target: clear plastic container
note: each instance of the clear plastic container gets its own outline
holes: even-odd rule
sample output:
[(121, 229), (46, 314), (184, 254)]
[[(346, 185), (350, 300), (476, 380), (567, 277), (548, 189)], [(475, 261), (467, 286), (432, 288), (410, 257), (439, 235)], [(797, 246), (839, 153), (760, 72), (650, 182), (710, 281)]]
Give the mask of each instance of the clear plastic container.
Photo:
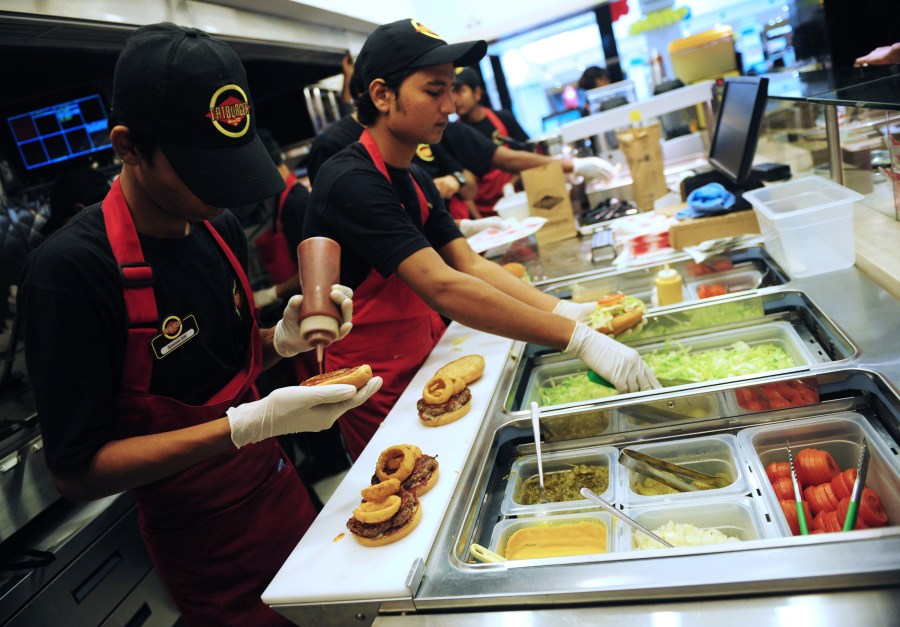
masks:
[(766, 248), (791, 277), (803, 277), (851, 267), (855, 262), (853, 203), (862, 199), (862, 195), (823, 177), (811, 176), (764, 187), (744, 193), (744, 197), (754, 207)]
[(745, 429), (738, 432), (737, 437), (740, 448), (759, 484), (761, 494), (770, 509), (782, 535), (790, 536), (791, 532), (778, 501), (766, 475), (765, 468), (771, 462), (788, 462), (786, 445), (789, 441), (794, 459), (803, 448), (814, 448), (826, 451), (833, 457), (842, 470), (856, 468), (862, 439), (866, 439), (870, 457), (866, 485), (878, 492), (888, 517), (888, 525), (900, 525), (900, 453), (887, 446), (862, 415), (854, 412), (842, 412), (831, 415), (797, 420)]
[[(773, 530), (774, 525), (767, 523), (750, 498), (736, 498), (734, 499), (715, 499), (707, 501), (649, 507), (634, 509), (626, 508), (624, 513), (652, 532), (672, 521), (682, 525), (689, 524), (697, 528), (714, 529), (741, 542), (776, 536)], [(617, 551), (641, 550), (635, 546), (635, 536), (641, 533), (629, 525), (619, 524), (618, 528)], [(662, 551), (673, 550), (667, 547), (658, 547)], [(718, 543), (708, 546), (720, 546)]]
[[(742, 341), (752, 346), (760, 344), (775, 344), (781, 347), (791, 358), (795, 366), (807, 366), (824, 361), (824, 357), (814, 355), (803, 341), (790, 323), (783, 321), (774, 321), (750, 327), (706, 334), (677, 340), (679, 344), (689, 347), (693, 352), (697, 352), (725, 348), (738, 341)], [(587, 373), (587, 368), (582, 361), (576, 359), (542, 365), (534, 368), (526, 384), (522, 407), (526, 407), (533, 401), (544, 407), (563, 406), (595, 400), (603, 400), (607, 397), (592, 397), (557, 405), (546, 405), (542, 402), (541, 390), (544, 385), (552, 385), (572, 375)], [(665, 342), (636, 347), (641, 355), (665, 348)], [(768, 374), (781, 371), (771, 371), (764, 374)]]
[(691, 300), (700, 299), (699, 290), (703, 287), (707, 288), (715, 284), (725, 286), (727, 294), (733, 294), (757, 288), (760, 284), (762, 279), (762, 274), (758, 271), (752, 269), (747, 271), (728, 273), (724, 273), (720, 275), (711, 275), (700, 281), (695, 280), (686, 282), (686, 287)]
[(601, 533), (605, 532), (606, 552), (560, 557), (551, 557), (535, 559), (513, 560), (507, 564), (512, 565), (533, 565), (545, 563), (566, 563), (592, 561), (596, 560), (598, 556), (615, 551), (616, 529), (609, 513), (604, 511), (585, 511), (585, 512), (555, 515), (544, 517), (535, 517), (508, 519), (501, 521), (494, 526), (489, 548), (496, 553), (505, 557), (507, 544), (510, 538), (519, 530), (535, 527), (551, 528), (586, 522), (591, 523), (598, 523), (604, 527)]
[(632, 445), (627, 448), (710, 475), (721, 473), (733, 479), (732, 483), (722, 488), (650, 496), (639, 494), (634, 488), (645, 476), (620, 464), (620, 502), (630, 507), (640, 507), (658, 505), (666, 503), (676, 504), (714, 498), (747, 495), (750, 491), (750, 486), (739, 457), (736, 438), (728, 433), (711, 436), (641, 445)]
[[(589, 500), (580, 498), (576, 500), (543, 504), (526, 505), (517, 500), (526, 481), (538, 475), (536, 456), (530, 455), (517, 459), (512, 465), (503, 500), (501, 504), (501, 513), (506, 516), (534, 515), (598, 507)], [(617, 500), (615, 490), (619, 482), (617, 458), (618, 452), (614, 447), (595, 447), (568, 451), (546, 453), (542, 455), (544, 477), (546, 482), (548, 475), (569, 470), (576, 465), (582, 464), (607, 468), (609, 475), (609, 483), (607, 489), (598, 495), (608, 502), (613, 503)]]

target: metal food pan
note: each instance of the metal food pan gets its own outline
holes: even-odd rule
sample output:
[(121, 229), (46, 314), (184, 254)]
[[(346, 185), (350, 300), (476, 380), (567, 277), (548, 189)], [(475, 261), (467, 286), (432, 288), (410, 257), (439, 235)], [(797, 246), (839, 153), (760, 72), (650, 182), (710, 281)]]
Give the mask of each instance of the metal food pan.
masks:
[(813, 448), (828, 451), (842, 470), (856, 467), (862, 440), (866, 439), (870, 457), (866, 486), (878, 492), (888, 517), (888, 524), (892, 526), (900, 525), (900, 454), (886, 444), (863, 416), (854, 412), (841, 412), (833, 414), (750, 428), (738, 431), (737, 438), (742, 454), (756, 478), (761, 493), (782, 536), (790, 536), (791, 532), (764, 469), (770, 462), (788, 462), (786, 443), (790, 443), (794, 458), (803, 448)]
[[(513, 464), (509, 475), (500, 512), (505, 516), (537, 515), (590, 508), (596, 509), (598, 507), (587, 499), (532, 505), (518, 502), (518, 496), (527, 480), (538, 475), (536, 454), (518, 458)], [(619, 483), (618, 474), (617, 449), (613, 447), (594, 447), (542, 454), (543, 469), (545, 480), (551, 474), (565, 471), (576, 465), (582, 464), (607, 468), (609, 472), (609, 483), (607, 489), (598, 495), (609, 503), (617, 502), (616, 488)]]
[(718, 434), (704, 437), (629, 446), (630, 449), (697, 471), (712, 475), (724, 473), (733, 479), (732, 483), (722, 488), (651, 496), (638, 493), (635, 489), (636, 485), (644, 476), (620, 464), (619, 473), (620, 483), (619, 490), (620, 498), (619, 502), (630, 507), (652, 506), (664, 504), (677, 504), (721, 497), (733, 497), (749, 494), (750, 488), (746, 471), (742, 465), (735, 436), (728, 434)]
[[(688, 524), (698, 528), (714, 529), (741, 542), (771, 537), (773, 525), (765, 521), (751, 498), (713, 499), (688, 503), (672, 504), (640, 508), (626, 508), (625, 513), (650, 531), (655, 532), (670, 521), (683, 525)], [(655, 550), (662, 551), (674, 550), (665, 546), (655, 549), (638, 549), (635, 545), (635, 536), (640, 533), (628, 525), (618, 525), (618, 537), (616, 545), (619, 551)], [(695, 550), (702, 547), (688, 547), (688, 550)], [(683, 549), (676, 545), (675, 549)], [(720, 546), (715, 544), (708, 546)]]
[[(706, 334), (678, 340), (677, 344), (687, 346), (694, 352), (700, 352), (725, 348), (738, 341), (742, 341), (752, 346), (762, 344), (777, 344), (791, 357), (795, 366), (800, 367), (822, 362), (824, 358), (814, 356), (790, 323), (783, 321), (773, 321), (754, 326)], [(581, 360), (573, 359), (538, 366), (533, 369), (527, 381), (521, 407), (527, 407), (532, 402), (536, 402), (543, 407), (556, 406), (543, 404), (540, 391), (544, 386), (557, 384), (568, 377), (578, 375), (586, 376), (587, 367)], [(666, 342), (660, 342), (637, 347), (638, 352), (643, 355), (666, 348)], [(603, 396), (595, 396), (571, 401), (558, 406), (566, 406), (604, 398)], [(763, 374), (770, 374), (777, 371), (771, 371)]]

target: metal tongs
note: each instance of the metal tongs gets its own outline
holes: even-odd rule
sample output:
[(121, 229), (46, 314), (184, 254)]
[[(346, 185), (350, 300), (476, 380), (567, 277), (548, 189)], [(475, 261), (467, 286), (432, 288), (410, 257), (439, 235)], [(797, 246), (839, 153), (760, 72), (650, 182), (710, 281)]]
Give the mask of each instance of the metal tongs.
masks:
[(853, 530), (855, 527), (862, 495), (866, 480), (869, 458), (869, 454), (866, 440), (864, 437), (859, 456), (857, 470), (857, 477), (852, 490), (851, 497), (843, 529), (843, 531)]
[(626, 448), (621, 451), (618, 460), (620, 464), (638, 473), (651, 477), (672, 488), (681, 492), (691, 492), (701, 489), (679, 477), (684, 477), (691, 481), (699, 481), (716, 488), (727, 487), (731, 482), (724, 478), (710, 475), (648, 455)]

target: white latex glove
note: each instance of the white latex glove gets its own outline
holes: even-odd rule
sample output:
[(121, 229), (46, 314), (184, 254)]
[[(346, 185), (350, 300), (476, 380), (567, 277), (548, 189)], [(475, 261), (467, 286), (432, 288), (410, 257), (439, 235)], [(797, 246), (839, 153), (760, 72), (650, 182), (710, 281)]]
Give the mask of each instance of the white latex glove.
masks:
[[(283, 318), (277, 322), (274, 334), (274, 349), (283, 357), (292, 357), (301, 352), (309, 351), (313, 348), (303, 339), (300, 333), (300, 312), (303, 295), (294, 295), (288, 302), (283, 314)], [(342, 317), (342, 323), (339, 328), (338, 336), (335, 341), (339, 340), (346, 336), (352, 328), (352, 289), (336, 284), (332, 286), (331, 299), (340, 309)]]
[(558, 304), (554, 307), (553, 313), (577, 322), (585, 322), (593, 312), (598, 308), (596, 302), (580, 303), (576, 303), (566, 300), (560, 300)]
[(473, 220), (467, 219), (460, 220), (459, 228), (463, 236), (468, 238), (486, 229), (491, 228), (502, 230), (506, 228), (506, 222), (500, 217), (495, 216), (491, 217)]
[(381, 377), (374, 377), (358, 392), (354, 386), (343, 384), (308, 386), (293, 386), (276, 389), (265, 398), (230, 408), (226, 412), (231, 429), (231, 439), (237, 448), (275, 436), (303, 432), (317, 432), (328, 428), (345, 412), (362, 404), (380, 388), (382, 383)]
[(276, 286), (272, 286), (268, 288), (253, 292), (255, 304), (258, 308), (263, 308), (275, 302), (279, 299), (276, 293)]
[(598, 179), (604, 183), (608, 183), (612, 181), (616, 173), (616, 169), (612, 164), (605, 160), (598, 157), (573, 158), (573, 174), (591, 179)]
[(602, 333), (596, 331), (582, 323), (577, 323), (565, 352), (572, 352), (593, 370), (614, 385), (619, 392), (633, 392), (661, 387), (651, 370), (643, 361), (637, 351), (624, 345)]

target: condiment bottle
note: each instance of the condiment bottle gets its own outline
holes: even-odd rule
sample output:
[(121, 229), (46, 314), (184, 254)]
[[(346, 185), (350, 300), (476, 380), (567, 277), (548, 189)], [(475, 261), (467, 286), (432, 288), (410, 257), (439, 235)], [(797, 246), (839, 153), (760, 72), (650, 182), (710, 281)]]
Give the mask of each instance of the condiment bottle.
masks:
[(682, 278), (676, 270), (672, 269), (666, 264), (663, 270), (659, 271), (656, 277), (655, 283), (657, 291), (657, 301), (660, 306), (676, 304), (683, 300)]
[(297, 252), (303, 298), (300, 313), (300, 332), (305, 341), (316, 349), (316, 356), (321, 374), (325, 349), (336, 340), (341, 322), (341, 312), (331, 298), (332, 285), (340, 282), (340, 245), (334, 240), (324, 237), (313, 237), (304, 240), (298, 245)]

